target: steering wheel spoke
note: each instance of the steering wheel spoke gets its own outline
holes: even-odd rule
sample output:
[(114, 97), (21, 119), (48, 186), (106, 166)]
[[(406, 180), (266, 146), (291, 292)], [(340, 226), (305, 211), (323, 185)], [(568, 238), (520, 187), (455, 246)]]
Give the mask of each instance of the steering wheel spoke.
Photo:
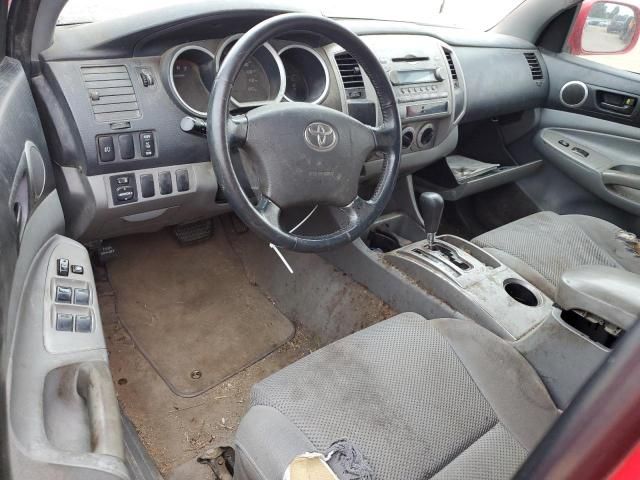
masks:
[(232, 115), (227, 120), (227, 131), (229, 146), (239, 148), (245, 144), (247, 138), (248, 126), (248, 120), (246, 115)]
[(393, 127), (384, 125), (380, 127), (368, 127), (371, 132), (372, 132), (375, 143), (374, 150), (383, 153), (388, 153), (392, 151), (397, 141), (397, 132)]
[(263, 219), (265, 220), (274, 227), (281, 230), (280, 220), (281, 214), (281, 210), (279, 206), (275, 204), (272, 200), (267, 197), (263, 196), (256, 207), (256, 209)]
[(346, 230), (358, 224), (370, 214), (374, 210), (375, 205), (369, 201), (363, 199), (359, 196), (355, 196), (357, 197), (348, 205), (341, 207), (330, 207), (331, 212), (338, 223), (341, 229)]

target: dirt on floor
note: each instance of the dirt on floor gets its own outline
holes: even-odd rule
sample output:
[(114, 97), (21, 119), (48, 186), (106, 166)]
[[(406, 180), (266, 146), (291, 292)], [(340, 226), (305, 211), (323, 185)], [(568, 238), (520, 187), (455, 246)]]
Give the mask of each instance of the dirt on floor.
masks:
[(113, 297), (103, 285), (100, 297), (100, 305), (109, 354), (112, 374), (121, 406), (136, 428), (144, 445), (164, 476), (180, 465), (190, 461), (214, 446), (231, 445), (235, 431), (248, 406), (250, 388), (256, 383), (315, 350), (319, 346), (299, 328), (294, 338), (275, 352), (222, 384), (195, 398), (183, 398), (173, 394), (147, 361), (137, 349), (117, 318)]
[[(256, 383), (330, 342), (394, 315), (395, 311), (370, 292), (317, 256), (286, 253), (295, 270), (295, 275), (289, 274), (272, 250), (249, 233), (243, 234), (232, 230), (219, 228), (216, 235), (225, 235), (245, 267), (238, 266), (247, 277), (280, 312), (296, 324), (296, 332), (293, 338), (273, 353), (208, 391), (193, 398), (185, 398), (174, 394), (135, 345), (120, 321), (114, 292), (104, 267), (94, 268), (105, 335), (110, 357), (110, 367), (122, 409), (135, 427), (144, 445), (164, 477), (170, 480), (207, 480), (213, 478), (208, 467), (197, 464), (195, 458), (212, 448), (231, 445), (239, 422), (249, 407), (250, 388)], [(180, 354), (180, 350), (172, 347), (166, 355)], [(164, 334), (159, 328), (157, 335)], [(252, 338), (248, 332), (247, 342)]]

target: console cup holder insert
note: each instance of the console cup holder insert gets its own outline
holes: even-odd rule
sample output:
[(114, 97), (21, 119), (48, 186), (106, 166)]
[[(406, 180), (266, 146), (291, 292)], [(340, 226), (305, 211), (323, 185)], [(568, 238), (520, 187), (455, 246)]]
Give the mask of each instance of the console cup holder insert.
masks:
[(516, 301), (524, 305), (531, 307), (535, 307), (541, 304), (541, 301), (539, 297), (528, 284), (518, 279), (511, 278), (504, 281), (503, 286), (507, 294)]

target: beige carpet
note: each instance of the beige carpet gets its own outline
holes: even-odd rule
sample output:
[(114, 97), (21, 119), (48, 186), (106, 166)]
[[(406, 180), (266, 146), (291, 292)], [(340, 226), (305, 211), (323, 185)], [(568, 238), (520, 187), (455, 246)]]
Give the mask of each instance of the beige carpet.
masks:
[(126, 237), (113, 241), (120, 256), (108, 264), (110, 282), (115, 294), (117, 315), (138, 348), (175, 394), (185, 397), (197, 396), (265, 357), (291, 339), (295, 331), (294, 326), (248, 278), (237, 254), (232, 250), (225, 235), (219, 228), (211, 240), (188, 247), (180, 247), (169, 231)]

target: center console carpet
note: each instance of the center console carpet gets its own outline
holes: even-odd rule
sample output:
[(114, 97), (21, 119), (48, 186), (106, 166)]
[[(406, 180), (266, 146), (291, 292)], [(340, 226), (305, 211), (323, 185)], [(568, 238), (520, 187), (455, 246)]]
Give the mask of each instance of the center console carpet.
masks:
[(194, 397), (203, 393), (268, 355), (290, 340), (295, 332), (294, 326), (247, 277), (241, 261), (233, 251), (225, 236), (219, 232), (205, 242), (181, 248), (169, 231), (137, 235), (114, 240), (113, 244), (120, 254), (107, 265), (119, 319), (133, 340), (136, 346), (174, 393), (183, 397)]

